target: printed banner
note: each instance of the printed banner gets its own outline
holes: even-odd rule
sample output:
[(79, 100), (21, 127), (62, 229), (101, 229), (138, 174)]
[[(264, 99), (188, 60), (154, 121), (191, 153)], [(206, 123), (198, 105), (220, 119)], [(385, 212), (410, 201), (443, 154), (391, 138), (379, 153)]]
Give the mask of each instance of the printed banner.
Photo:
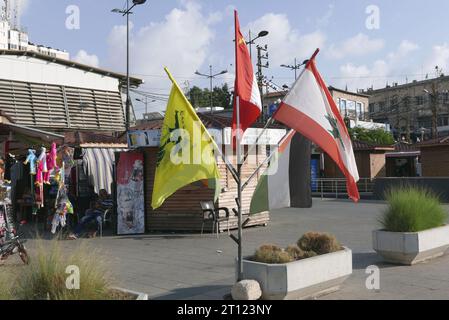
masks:
[(117, 186), (117, 235), (141, 234), (145, 233), (145, 208), (144, 185), (144, 157), (142, 153), (134, 152), (120, 152), (116, 162), (117, 166), (116, 170)]

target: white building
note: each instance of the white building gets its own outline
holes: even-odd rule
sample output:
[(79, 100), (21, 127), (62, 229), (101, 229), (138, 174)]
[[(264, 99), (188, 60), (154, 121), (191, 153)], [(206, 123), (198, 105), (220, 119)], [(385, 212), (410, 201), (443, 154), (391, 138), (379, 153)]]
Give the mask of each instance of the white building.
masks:
[[(122, 90), (126, 83), (125, 75), (50, 56), (45, 54), (28, 51), (19, 52), (14, 50), (0, 50), (0, 110), (16, 124), (53, 132), (62, 132), (74, 130), (101, 131), (124, 131), (125, 127), (124, 107), (122, 99)], [(142, 80), (131, 77), (131, 85), (135, 88), (142, 84)]]
[(0, 8), (0, 50), (11, 50), (28, 51), (37, 52), (41, 54), (47, 55), (54, 58), (64, 59), (69, 60), (70, 56), (68, 52), (61, 50), (48, 47), (40, 45), (35, 45), (29, 42), (28, 34), (19, 27), (12, 27), (9, 15), (8, 3), (4, 0), (6, 5)]

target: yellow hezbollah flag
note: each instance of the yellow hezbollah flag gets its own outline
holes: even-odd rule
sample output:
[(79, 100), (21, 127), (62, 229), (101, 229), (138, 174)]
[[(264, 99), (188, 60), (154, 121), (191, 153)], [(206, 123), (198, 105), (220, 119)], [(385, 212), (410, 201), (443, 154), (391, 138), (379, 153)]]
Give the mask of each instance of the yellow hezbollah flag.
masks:
[(159, 208), (167, 198), (183, 187), (195, 182), (202, 180), (215, 179), (215, 201), (219, 195), (220, 189), (219, 180), (220, 178), (214, 152), (215, 143), (189, 102), (166, 67), (165, 70), (173, 84), (172, 89), (168, 103), (161, 135), (160, 147), (157, 158), (157, 164), (152, 199), (152, 205), (153, 209)]

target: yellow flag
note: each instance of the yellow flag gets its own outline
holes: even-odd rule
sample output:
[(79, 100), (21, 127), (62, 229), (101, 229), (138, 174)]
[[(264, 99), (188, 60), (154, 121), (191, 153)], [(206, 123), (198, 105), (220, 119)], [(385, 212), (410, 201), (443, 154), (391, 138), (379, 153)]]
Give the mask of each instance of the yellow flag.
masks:
[(202, 180), (215, 180), (215, 200), (217, 199), (220, 191), (220, 186), (219, 181), (220, 177), (214, 152), (215, 143), (189, 102), (176, 82), (166, 67), (165, 70), (173, 83), (173, 85), (168, 103), (161, 135), (160, 147), (157, 158), (157, 164), (152, 197), (152, 205), (153, 209), (157, 209), (163, 204), (166, 199), (172, 195), (178, 190), (192, 183)]

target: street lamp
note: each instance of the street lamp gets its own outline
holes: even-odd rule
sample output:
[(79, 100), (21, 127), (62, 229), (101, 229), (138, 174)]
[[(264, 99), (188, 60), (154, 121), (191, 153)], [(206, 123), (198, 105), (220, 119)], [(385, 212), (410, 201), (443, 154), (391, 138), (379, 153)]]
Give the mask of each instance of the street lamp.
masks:
[(247, 46), (248, 44), (250, 48), (250, 57), (252, 60), (252, 45), (255, 44), (255, 40), (266, 36), (270, 33), (269, 32), (264, 30), (260, 32), (259, 33), (254, 39), (251, 39), (251, 30), (249, 30), (249, 41), (246, 42)]
[(211, 114), (213, 114), (213, 79), (218, 76), (221, 75), (228, 73), (227, 69), (220, 72), (221, 73), (213, 74), (212, 67), (212, 65), (209, 66), (210, 70), (210, 74), (208, 75), (201, 73), (198, 71), (195, 72), (196, 75), (202, 76), (210, 79), (210, 102)]
[(126, 110), (125, 123), (126, 131), (129, 131), (130, 125), (130, 86), (129, 63), (129, 15), (133, 13), (131, 11), (136, 5), (140, 5), (145, 4), (146, 0), (132, 0), (133, 4), (130, 8), (130, 0), (126, 0), (126, 10), (123, 10), (115, 8), (116, 9), (110, 10), (114, 13), (118, 13), (123, 15), (122, 16), (126, 15), (127, 19), (127, 72), (126, 76), (127, 82), (127, 89), (126, 106)]
[[(137, 98), (136, 97), (136, 101), (140, 102), (145, 104), (145, 113), (148, 114), (148, 107), (149, 101), (148, 103), (148, 98), (149, 97), (145, 96), (145, 100), (144, 100)], [(156, 100), (153, 100), (149, 103), (153, 103), (157, 101)]]
[(293, 70), (294, 70), (295, 74), (295, 81), (297, 78), (297, 69), (298, 71), (301, 67), (301, 66), (305, 65), (310, 61), (308, 60), (304, 60), (302, 64), (297, 63), (297, 59), (295, 57), (294, 61), (294, 65), (288, 65), (282, 64), (281, 67), (286, 68)]

